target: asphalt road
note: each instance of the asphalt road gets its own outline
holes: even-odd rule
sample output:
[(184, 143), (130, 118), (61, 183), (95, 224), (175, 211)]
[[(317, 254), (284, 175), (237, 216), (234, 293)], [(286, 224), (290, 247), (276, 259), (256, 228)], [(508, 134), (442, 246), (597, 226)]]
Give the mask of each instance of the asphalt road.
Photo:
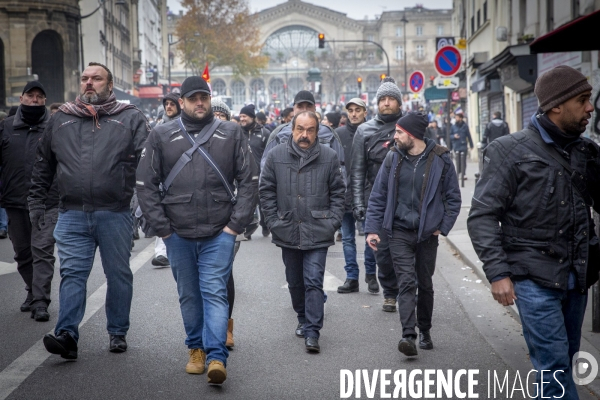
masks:
[[(129, 350), (121, 355), (108, 352), (108, 338), (103, 304), (105, 279), (98, 256), (88, 283), (88, 312), (80, 330), (79, 357), (76, 362), (68, 362), (55, 355), (47, 355), (41, 343), (42, 335), (52, 330), (56, 321), (59, 278), (57, 266), (53, 289), (50, 323), (36, 322), (18, 309), (25, 296), (20, 275), (10, 272), (12, 250), (8, 240), (0, 241), (0, 384), (0, 399), (214, 399), (340, 399), (340, 370), (366, 370), (366, 376), (372, 378), (376, 370), (391, 370), (389, 393), (394, 391), (393, 374), (428, 369), (457, 372), (461, 370), (479, 370), (473, 390), (481, 398), (523, 398), (518, 391), (511, 396), (503, 393), (488, 395), (488, 374), (504, 377), (507, 373), (512, 386), (518, 370), (523, 381), (531, 368), (519, 325), (504, 308), (494, 302), (488, 290), (442, 240), (439, 247), (437, 269), (434, 277), (435, 301), (432, 333), (435, 349), (428, 351), (421, 350), (416, 358), (408, 359), (397, 350), (401, 329), (397, 314), (381, 311), (383, 296), (367, 293), (362, 270), (360, 293), (340, 295), (334, 290), (345, 278), (341, 244), (331, 247), (327, 262), (326, 289), (329, 293), (321, 339), (321, 354), (306, 354), (303, 341), (294, 335), (296, 320), (287, 290), (280, 249), (270, 243), (270, 239), (255, 235), (252, 241), (243, 242), (234, 265), (236, 296), (234, 315), (235, 348), (231, 351), (227, 366), (228, 378), (221, 387), (207, 385), (206, 376), (186, 375), (187, 352), (175, 284), (169, 268), (158, 269), (149, 264), (153, 253), (153, 239), (139, 239), (131, 256), (134, 273), (134, 299), (131, 312), (131, 328), (128, 335)], [(350, 398), (382, 398), (380, 380), (372, 397), (368, 397), (365, 385), (361, 385), (360, 397), (355, 390)], [(467, 379), (463, 376), (458, 387), (464, 392), (467, 388)], [(594, 398), (582, 388), (582, 399)], [(459, 398), (455, 393), (435, 398)], [(405, 398), (421, 398), (409, 392)]]

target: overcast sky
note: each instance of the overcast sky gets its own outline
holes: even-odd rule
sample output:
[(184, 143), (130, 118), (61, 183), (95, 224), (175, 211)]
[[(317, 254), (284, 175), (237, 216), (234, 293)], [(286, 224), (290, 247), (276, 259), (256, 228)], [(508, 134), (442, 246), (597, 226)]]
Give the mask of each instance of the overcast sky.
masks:
[[(413, 7), (417, 4), (422, 4), (425, 8), (436, 9), (452, 9), (452, 0), (371, 0), (347, 0), (326, 4), (322, 1), (308, 0), (303, 0), (306, 2), (326, 7), (339, 12), (346, 13), (348, 17), (355, 19), (362, 19), (366, 16), (371, 19), (385, 11), (401, 10), (407, 7)], [(251, 11), (255, 12), (278, 5), (286, 1), (284, 0), (248, 0), (249, 2)], [(167, 4), (171, 10), (177, 13), (182, 9), (180, 0), (168, 0)]]

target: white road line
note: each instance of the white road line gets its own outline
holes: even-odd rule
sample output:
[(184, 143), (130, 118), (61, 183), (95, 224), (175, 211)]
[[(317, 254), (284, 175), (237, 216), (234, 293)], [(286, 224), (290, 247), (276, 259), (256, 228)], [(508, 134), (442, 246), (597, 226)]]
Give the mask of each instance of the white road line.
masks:
[[(0, 400), (4, 400), (51, 355), (44, 348), (42, 338), (36, 343), (4, 369), (0, 374)], [(106, 294), (106, 282), (87, 299), (86, 311), (82, 321), (80, 327), (84, 325), (98, 310), (104, 306)], [(152, 242), (130, 261), (130, 267), (134, 275), (154, 254), (154, 242)], [(48, 332), (53, 334), (53, 331)]]
[[(337, 291), (338, 286), (342, 286), (344, 282), (329, 272), (329, 271), (325, 270), (323, 288), (324, 291)], [(282, 286), (283, 290), (288, 288), (288, 284), (287, 283)]]
[(2, 275), (17, 272), (17, 264), (16, 262), (10, 263), (4, 262), (0, 262), (0, 275)]

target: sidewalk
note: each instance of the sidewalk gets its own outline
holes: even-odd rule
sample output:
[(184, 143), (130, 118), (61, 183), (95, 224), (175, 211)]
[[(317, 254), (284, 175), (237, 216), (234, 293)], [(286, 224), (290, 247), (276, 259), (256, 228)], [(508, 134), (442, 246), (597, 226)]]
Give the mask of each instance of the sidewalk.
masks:
[[(462, 203), (461, 212), (453, 229), (445, 239), (448, 244), (457, 252), (467, 266), (471, 268), (486, 285), (490, 287), (483, 270), (483, 266), (476, 253), (472, 245), (467, 229), (467, 219), (475, 186), (475, 173), (478, 172), (478, 164), (474, 162), (469, 161), (467, 165), (467, 179), (461, 189)], [(588, 302), (582, 330), (582, 336), (580, 350), (587, 352), (594, 356), (596, 360), (600, 360), (600, 333), (596, 333), (592, 332), (592, 290), (590, 289), (588, 296)], [(586, 387), (596, 395), (600, 397), (600, 373), (594, 381)], [(520, 324), (520, 320), (516, 305), (506, 307)]]

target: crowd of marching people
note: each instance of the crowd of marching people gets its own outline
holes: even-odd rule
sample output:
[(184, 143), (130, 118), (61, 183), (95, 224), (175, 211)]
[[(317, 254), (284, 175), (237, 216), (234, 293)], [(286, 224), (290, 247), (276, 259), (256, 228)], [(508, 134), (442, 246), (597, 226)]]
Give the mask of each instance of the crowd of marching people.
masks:
[[(85, 314), (87, 280), (98, 249), (107, 281), (106, 312), (109, 352), (126, 352), (134, 278), (129, 265), (132, 247), (141, 227), (146, 237), (155, 237), (154, 267), (170, 267), (176, 282), (189, 356), (185, 371), (190, 374), (207, 374), (208, 383), (221, 384), (226, 380), (229, 352), (234, 346), (232, 313), (235, 297), (233, 261), (241, 242), (250, 240), (258, 229), (279, 248), (297, 325), (291, 328), (309, 353), (319, 353), (326, 295), (323, 288), (328, 248), (341, 239), (345, 261), (346, 280), (336, 291), (343, 296), (358, 292), (361, 284), (356, 237), (365, 239), (363, 280), (369, 293), (383, 295), (382, 311), (398, 314), (401, 330), (397, 349), (408, 358), (433, 348), (434, 276), (439, 235), (449, 234), (461, 209), (461, 194), (449, 147), (458, 152), (474, 145), (463, 115), (458, 113), (448, 136), (427, 113), (403, 111), (402, 92), (391, 77), (384, 78), (377, 91), (375, 114), (361, 98), (352, 98), (340, 108), (318, 109), (313, 92), (302, 90), (296, 93), (291, 107), (283, 110), (276, 124), (250, 103), (235, 115), (224, 102), (212, 98), (209, 84), (199, 76), (188, 77), (178, 93), (164, 96), (161, 116), (151, 123), (137, 107), (116, 101), (111, 71), (100, 63), (90, 63), (81, 74), (80, 92), (75, 100), (46, 109), (46, 89), (37, 81), (26, 83), (14, 114), (0, 122), (1, 205), (6, 211), (9, 227), (0, 224), (0, 239), (7, 229), (27, 294), (19, 309), (41, 323), (48, 320), (55, 245), (60, 259), (59, 309), (54, 332), (42, 338), (47, 351), (73, 361), (78, 358), (79, 326)], [(491, 284), (493, 297), (504, 306), (517, 301), (532, 362), (537, 370), (570, 370), (570, 358), (578, 349), (588, 287), (598, 279), (600, 249), (589, 211), (600, 204), (600, 154), (597, 144), (580, 137), (591, 115), (591, 87), (582, 74), (568, 67), (557, 67), (539, 78), (534, 89), (541, 105), (526, 129), (511, 134), (498, 112), (484, 133), (485, 160), (481, 180), (477, 184), (468, 223), (472, 241)], [(577, 398), (570, 372), (556, 382), (543, 382), (550, 392), (561, 384), (572, 399)]]

